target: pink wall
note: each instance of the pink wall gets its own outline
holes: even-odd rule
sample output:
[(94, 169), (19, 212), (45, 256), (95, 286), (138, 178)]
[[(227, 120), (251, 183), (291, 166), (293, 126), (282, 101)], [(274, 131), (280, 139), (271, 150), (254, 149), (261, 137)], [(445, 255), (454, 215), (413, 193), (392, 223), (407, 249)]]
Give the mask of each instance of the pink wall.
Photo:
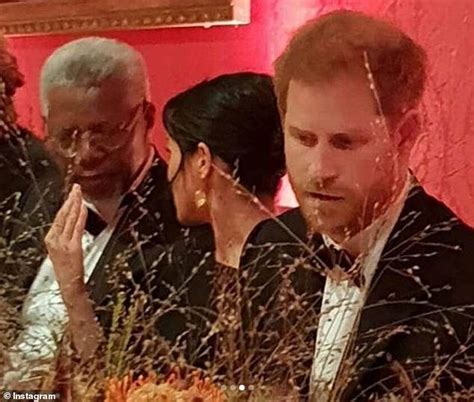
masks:
[(426, 118), (425, 131), (413, 155), (412, 165), (417, 175), (429, 192), (440, 198), (472, 226), (474, 226), (474, 42), (474, 0), (458, 0), (454, 1), (442, 0), (373, 0), (367, 1), (345, 0), (340, 2), (352, 8), (368, 11), (376, 15), (382, 15), (393, 21), (426, 48), (430, 62), (430, 75), (424, 102), (424, 110)]
[[(269, 14), (267, 6), (253, 7), (252, 25), (232, 27), (166, 29), (157, 30), (117, 32), (99, 35), (118, 39), (130, 44), (142, 53), (146, 60), (149, 70), (153, 100), (156, 104), (159, 110), (170, 96), (202, 79), (223, 73), (249, 69), (258, 71), (269, 70), (268, 56), (263, 45), (268, 41), (265, 32), (268, 24)], [(39, 133), (41, 126), (38, 103), (38, 80), (42, 64), (55, 48), (79, 36), (62, 36), (19, 38), (10, 39), (10, 48), (17, 57), (22, 71), (26, 76), (27, 85), (19, 93), (17, 99), (18, 109), (24, 123)], [(161, 126), (157, 125), (154, 137), (158, 145), (162, 145), (161, 136)]]
[[(142, 52), (148, 64), (151, 80), (153, 99), (159, 110), (168, 97), (199, 80), (222, 73), (242, 70), (271, 71), (271, 63), (284, 46), (290, 33), (310, 17), (336, 8), (351, 8), (382, 16), (395, 22), (427, 48), (431, 63), (431, 74), (424, 107), (427, 119), (426, 130), (413, 156), (413, 167), (428, 191), (444, 201), (469, 223), (474, 226), (474, 105), (473, 65), (474, 61), (474, 1), (464, 0), (253, 0), (252, 22), (249, 26), (231, 27), (172, 29), (148, 31), (122, 32), (105, 35), (127, 42)], [(18, 94), (17, 104), (24, 123), (39, 133), (41, 127), (38, 104), (38, 75), (43, 61), (55, 48), (76, 37), (70, 36), (10, 39), (11, 50), (18, 56), (21, 69), (26, 74), (27, 86)], [(159, 123), (153, 138), (161, 150), (163, 129)], [(291, 192), (283, 191), (281, 204), (293, 204)]]

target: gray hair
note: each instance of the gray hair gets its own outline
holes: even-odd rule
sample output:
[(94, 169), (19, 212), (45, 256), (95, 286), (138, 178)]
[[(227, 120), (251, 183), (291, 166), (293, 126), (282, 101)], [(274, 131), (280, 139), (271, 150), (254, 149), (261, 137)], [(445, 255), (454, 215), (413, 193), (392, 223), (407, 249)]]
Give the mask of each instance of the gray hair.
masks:
[(40, 83), (40, 102), (43, 116), (47, 116), (49, 108), (47, 96), (51, 89), (61, 87), (70, 87), (87, 89), (100, 87), (103, 82), (111, 78), (118, 78), (123, 84), (130, 96), (136, 97), (137, 102), (150, 96), (148, 75), (144, 60), (140, 53), (128, 45), (116, 40), (97, 37), (89, 37), (70, 42), (57, 49), (46, 61), (41, 70)]

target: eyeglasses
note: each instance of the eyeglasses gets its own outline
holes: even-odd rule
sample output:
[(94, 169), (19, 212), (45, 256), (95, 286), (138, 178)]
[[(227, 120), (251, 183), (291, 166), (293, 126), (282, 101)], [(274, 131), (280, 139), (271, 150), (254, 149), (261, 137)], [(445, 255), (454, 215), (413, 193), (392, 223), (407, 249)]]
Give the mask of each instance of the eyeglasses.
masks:
[(143, 101), (133, 108), (127, 121), (119, 125), (112, 126), (100, 125), (100, 127), (92, 128), (84, 130), (76, 127), (62, 129), (55, 132), (49, 133), (47, 141), (52, 143), (55, 149), (60, 153), (67, 158), (73, 158), (77, 155), (80, 141), (87, 140), (89, 147), (96, 150), (100, 150), (106, 153), (114, 152), (122, 148), (128, 144), (131, 137), (136, 126), (138, 113), (146, 105), (146, 101)]

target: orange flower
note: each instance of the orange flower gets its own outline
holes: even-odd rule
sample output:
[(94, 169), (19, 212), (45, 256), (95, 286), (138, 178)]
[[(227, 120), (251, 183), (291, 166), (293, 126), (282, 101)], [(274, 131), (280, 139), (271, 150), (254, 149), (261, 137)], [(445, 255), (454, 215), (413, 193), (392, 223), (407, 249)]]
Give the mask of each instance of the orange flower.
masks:
[(159, 384), (148, 383), (143, 385), (128, 392), (126, 402), (180, 402), (183, 400), (180, 396), (181, 392), (177, 390), (171, 385), (167, 383)]
[(105, 398), (105, 402), (127, 402), (128, 394), (147, 385), (156, 383), (156, 376), (152, 374), (146, 377), (140, 376), (137, 380), (133, 381), (132, 373), (131, 373), (125, 377), (121, 380), (114, 378), (108, 380), (106, 389)]
[(184, 393), (184, 402), (223, 402), (227, 401), (227, 399), (222, 391), (217, 387), (207, 378), (203, 380), (198, 373), (193, 373), (193, 383)]
[(192, 373), (191, 386), (185, 386), (191, 382), (180, 376), (179, 372), (174, 372), (163, 382), (159, 385), (156, 375), (152, 374), (146, 377), (141, 376), (133, 382), (131, 373), (121, 380), (114, 378), (109, 380), (107, 385), (105, 402), (226, 402), (227, 400), (223, 392), (208, 379), (202, 379), (199, 373)]

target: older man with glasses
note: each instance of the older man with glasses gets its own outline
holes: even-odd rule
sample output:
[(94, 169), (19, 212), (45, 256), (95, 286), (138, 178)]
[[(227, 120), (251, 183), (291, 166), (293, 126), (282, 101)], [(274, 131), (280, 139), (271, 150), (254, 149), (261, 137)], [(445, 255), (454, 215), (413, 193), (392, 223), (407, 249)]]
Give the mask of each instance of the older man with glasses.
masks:
[[(149, 134), (154, 122), (155, 108), (149, 100), (149, 84), (145, 65), (141, 55), (130, 47), (114, 40), (98, 38), (85, 38), (68, 43), (54, 52), (45, 63), (41, 72), (40, 93), (48, 149), (61, 168), (62, 178), (25, 197), (23, 227), (17, 227), (17, 254), (24, 257), (20, 264), (18, 285), (24, 287), (25, 298), (20, 301), (22, 308), (22, 327), (9, 352), (12, 368), (6, 380), (15, 382), (30, 381), (37, 363), (49, 363), (68, 323), (74, 345), (81, 357), (87, 358), (94, 354), (101, 331), (99, 326), (83, 331), (82, 323), (96, 316), (93, 305), (102, 307), (115, 304), (117, 292), (111, 291), (126, 283), (136, 283), (146, 276), (146, 262), (136, 257), (148, 246), (170, 245), (180, 233), (166, 178), (166, 167), (151, 144)], [(110, 321), (110, 315), (104, 314), (99, 321)], [(142, 263), (130, 266), (132, 258)]]

